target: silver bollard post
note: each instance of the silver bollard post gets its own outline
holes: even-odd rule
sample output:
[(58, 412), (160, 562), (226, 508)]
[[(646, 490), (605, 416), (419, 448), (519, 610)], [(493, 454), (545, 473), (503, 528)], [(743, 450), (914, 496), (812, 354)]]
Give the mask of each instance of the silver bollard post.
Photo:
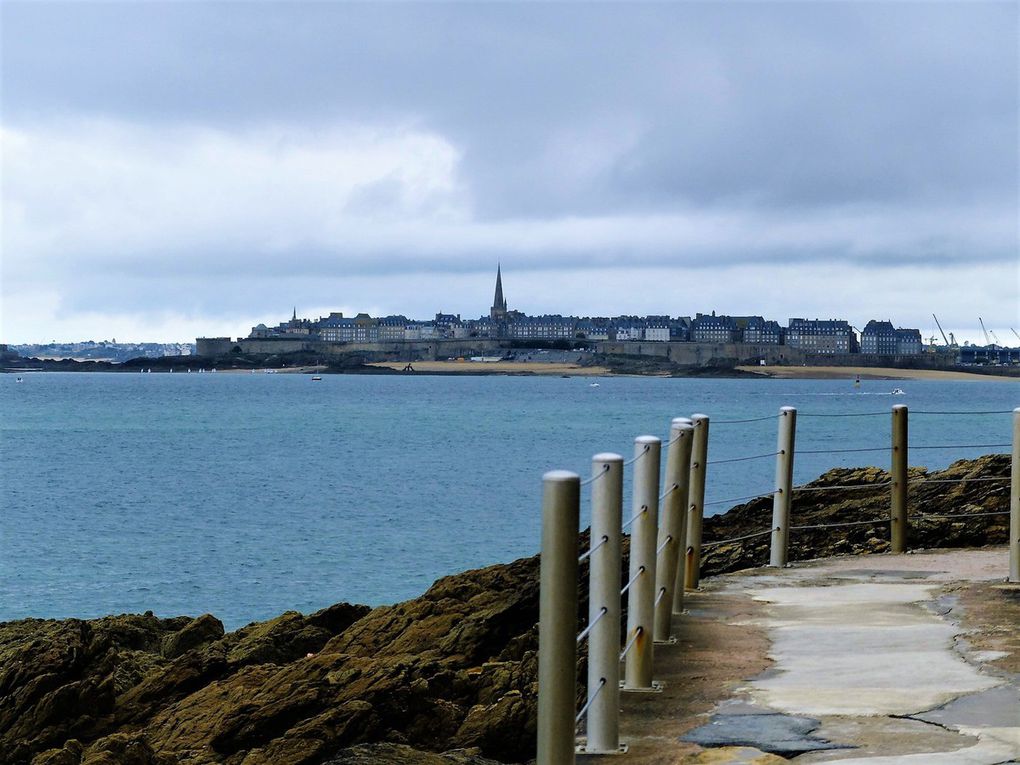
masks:
[(694, 428), (690, 473), (689, 508), (685, 573), (685, 587), (692, 590), (697, 589), (700, 583), (701, 549), (709, 431), (709, 416), (702, 414), (695, 414), (691, 417)]
[(1020, 408), (1013, 409), (1012, 436), (1011, 474), (1010, 521), (1009, 534), (1009, 563), (1010, 569), (1009, 582), (1020, 582)]
[(539, 657), (537, 741), (537, 765), (561, 765), (575, 762), (575, 719), (578, 546), (579, 504), (580, 483), (578, 474), (567, 471), (550, 471), (543, 476), (542, 538), (540, 569)]
[(635, 441), (635, 452), (630, 557), (629, 561), (627, 639), (628, 651), (625, 658), (625, 690), (650, 690), (654, 687), (652, 683), (653, 661), (654, 593), (656, 557), (656, 534), (658, 518), (658, 494), (661, 440), (653, 436), (640, 436)]
[(592, 484), (592, 509), (590, 571), (589, 625), (593, 625), (589, 638), (587, 691), (590, 697), (602, 683), (602, 688), (588, 709), (585, 753), (615, 753), (619, 751), (619, 703), (621, 595), (620, 590), (623, 456), (611, 453), (603, 453), (593, 456), (592, 473), (595, 478)]
[(786, 566), (788, 559), (790, 512), (792, 491), (796, 419), (797, 410), (793, 407), (781, 407), (778, 428), (775, 486), (773, 505), (773, 517), (769, 566), (778, 567)]
[(891, 467), (891, 505), (890, 509), (891, 533), (891, 552), (896, 553), (903, 553), (907, 550), (908, 517), (907, 513), (908, 489), (907, 469), (908, 465), (908, 409), (906, 405), (893, 405), (892, 410), (891, 432), (892, 436)]
[(683, 609), (683, 585), (684, 579), (682, 551), (686, 551), (687, 519), (687, 507), (691, 446), (693, 439), (693, 426), (691, 420), (684, 418), (674, 418), (671, 424), (663, 488), (663, 496), (657, 540), (657, 551), (653, 637), (655, 642), (664, 643), (670, 640), (673, 612), (681, 613)]

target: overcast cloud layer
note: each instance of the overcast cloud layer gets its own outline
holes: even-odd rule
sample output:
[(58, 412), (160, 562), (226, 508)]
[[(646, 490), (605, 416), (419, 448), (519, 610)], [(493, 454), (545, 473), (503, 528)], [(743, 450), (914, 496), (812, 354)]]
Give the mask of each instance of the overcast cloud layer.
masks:
[(793, 3), (370, 5), (311, 3), (3, 3), (2, 7), (2, 341), (100, 339), (191, 340), (197, 335), (243, 335), (256, 322), (276, 323), (295, 305), (307, 317), (333, 310), (430, 316), (440, 310), (474, 317), (487, 312), (496, 261), (502, 261), (509, 306), (530, 313), (759, 313), (784, 321), (791, 316), (891, 319), (931, 334), (933, 312), (960, 337), (976, 340), (978, 314), (1006, 340), (1020, 324), (1020, 263), (1018, 259), (1018, 7), (1016, 3)]

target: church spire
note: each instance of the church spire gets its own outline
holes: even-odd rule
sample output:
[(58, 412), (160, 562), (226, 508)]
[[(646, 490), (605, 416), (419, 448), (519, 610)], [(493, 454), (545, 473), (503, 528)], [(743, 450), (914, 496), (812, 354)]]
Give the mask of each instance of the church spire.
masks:
[(296, 305), (293, 310), (292, 321), (296, 321), (297, 320), (296, 313)]
[(499, 262), (497, 265), (497, 274), (494, 299), (493, 305), (493, 309), (499, 311), (505, 311), (507, 310), (505, 298), (504, 299), (501, 278), (501, 270)]

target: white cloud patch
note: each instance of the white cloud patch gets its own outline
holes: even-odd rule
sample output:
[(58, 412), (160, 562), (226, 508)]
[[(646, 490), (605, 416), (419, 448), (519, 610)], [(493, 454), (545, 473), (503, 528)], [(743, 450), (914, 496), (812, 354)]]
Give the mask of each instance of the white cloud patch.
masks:
[[(463, 153), (453, 139), (411, 122), (370, 127), (351, 123), (315, 129), (276, 124), (235, 130), (80, 119), (3, 129), (3, 334), (8, 342), (130, 335), (135, 339), (187, 339), (195, 334), (244, 334), (255, 320), (273, 321), (276, 313), (293, 305), (377, 310), (426, 317), (441, 309), (476, 316), (486, 311), (491, 269), (502, 258), (514, 306), (529, 312), (558, 311), (584, 314), (729, 312), (758, 312), (781, 319), (800, 314), (845, 316), (858, 323), (877, 315), (915, 326), (943, 301), (959, 305), (959, 281), (945, 274), (982, 273), (997, 289), (986, 292), (986, 321), (1017, 322), (1016, 214), (1012, 204), (857, 204), (761, 209), (749, 202), (676, 208), (490, 218), (475, 214), (475, 189), (463, 170)], [(611, 161), (641, 142), (640, 126), (622, 119), (617, 129), (555, 135), (534, 181), (553, 171), (563, 196), (611, 170)], [(686, 290), (698, 284), (697, 301)]]

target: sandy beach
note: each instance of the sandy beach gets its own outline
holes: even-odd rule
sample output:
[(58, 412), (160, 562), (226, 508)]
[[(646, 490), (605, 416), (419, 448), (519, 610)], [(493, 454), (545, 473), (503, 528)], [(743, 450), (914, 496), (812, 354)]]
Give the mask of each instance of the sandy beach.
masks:
[(878, 367), (810, 366), (741, 366), (736, 369), (765, 376), (786, 379), (852, 379), (859, 374), (861, 380), (942, 380), (1020, 382), (1020, 377), (1003, 375), (983, 374), (951, 370), (905, 369)]

